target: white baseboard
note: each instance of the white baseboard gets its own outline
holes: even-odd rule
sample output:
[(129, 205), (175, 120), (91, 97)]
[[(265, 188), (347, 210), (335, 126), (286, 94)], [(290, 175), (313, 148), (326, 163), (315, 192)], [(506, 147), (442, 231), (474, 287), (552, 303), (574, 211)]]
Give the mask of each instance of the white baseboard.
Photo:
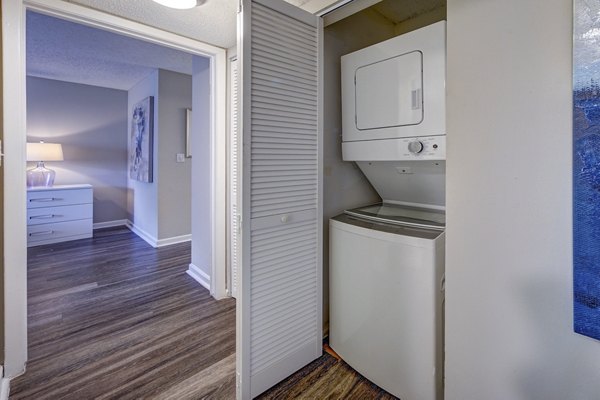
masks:
[(121, 219), (123, 220), (118, 220), (108, 221), (96, 223), (93, 224), (93, 229), (97, 229), (114, 227), (121, 226), (127, 226), (128, 220), (126, 219)]
[(153, 247), (156, 248), (160, 247), (184, 242), (191, 241), (192, 237), (191, 234), (184, 235), (161, 239), (158, 239), (144, 230), (135, 225), (132, 221), (126, 220), (125, 225), (133, 232)]
[(137, 226), (131, 221), (127, 219), (126, 225), (130, 230), (145, 241), (150, 245), (155, 248), (159, 247), (158, 246), (156, 238)]
[(0, 382), (0, 400), (7, 400), (9, 399), (10, 385), (10, 379), (6, 378), (2, 378)]
[(203, 271), (197, 266), (193, 264), (189, 264), (189, 269), (187, 270), (187, 274), (189, 275), (204, 287), (208, 290), (210, 291), (210, 276)]
[(176, 236), (174, 237), (162, 239), (158, 239), (157, 242), (157, 247), (158, 247), (175, 244), (178, 243), (187, 242), (192, 240), (192, 236), (191, 234), (187, 234), (187, 235)]
[(3, 368), (4, 367), (0, 366), (0, 400), (9, 400), (10, 384), (10, 379), (3, 376)]

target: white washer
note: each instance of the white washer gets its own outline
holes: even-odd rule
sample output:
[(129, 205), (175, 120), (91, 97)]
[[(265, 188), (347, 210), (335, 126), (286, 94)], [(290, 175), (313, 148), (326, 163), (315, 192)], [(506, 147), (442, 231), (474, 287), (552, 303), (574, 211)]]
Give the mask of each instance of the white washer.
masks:
[(330, 346), (352, 367), (374, 383), (403, 400), (441, 400), (443, 396), (443, 288), (445, 235), (443, 231), (445, 220), (443, 212), (432, 210), (384, 204), (349, 211), (330, 220)]

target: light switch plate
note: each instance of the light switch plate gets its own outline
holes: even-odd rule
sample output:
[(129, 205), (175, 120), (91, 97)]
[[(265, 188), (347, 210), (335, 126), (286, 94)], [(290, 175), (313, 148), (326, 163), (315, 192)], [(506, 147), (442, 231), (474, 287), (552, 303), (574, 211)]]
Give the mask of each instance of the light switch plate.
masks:
[(181, 153), (177, 153), (176, 155), (176, 159), (178, 163), (184, 163), (185, 161), (185, 154)]

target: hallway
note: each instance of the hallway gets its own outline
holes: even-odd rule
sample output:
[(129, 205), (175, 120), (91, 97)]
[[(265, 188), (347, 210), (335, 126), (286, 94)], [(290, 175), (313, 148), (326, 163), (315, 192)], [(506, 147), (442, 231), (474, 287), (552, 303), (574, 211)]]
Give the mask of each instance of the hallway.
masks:
[(78, 399), (105, 398), (133, 399), (146, 398), (234, 398), (235, 354), (235, 301), (229, 299), (217, 302), (185, 272), (190, 261), (190, 243), (185, 243), (154, 249), (124, 227), (95, 230), (95, 238), (29, 248), (28, 283), (29, 359), (26, 374), (11, 381), (11, 399)]

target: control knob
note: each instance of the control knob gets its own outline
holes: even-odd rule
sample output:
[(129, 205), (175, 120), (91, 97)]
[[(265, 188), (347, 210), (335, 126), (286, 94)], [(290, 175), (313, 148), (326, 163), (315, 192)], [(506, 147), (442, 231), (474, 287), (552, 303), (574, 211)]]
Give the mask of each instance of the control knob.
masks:
[(408, 144), (408, 149), (411, 153), (416, 154), (417, 154), (423, 151), (423, 143), (419, 141), (413, 141)]

